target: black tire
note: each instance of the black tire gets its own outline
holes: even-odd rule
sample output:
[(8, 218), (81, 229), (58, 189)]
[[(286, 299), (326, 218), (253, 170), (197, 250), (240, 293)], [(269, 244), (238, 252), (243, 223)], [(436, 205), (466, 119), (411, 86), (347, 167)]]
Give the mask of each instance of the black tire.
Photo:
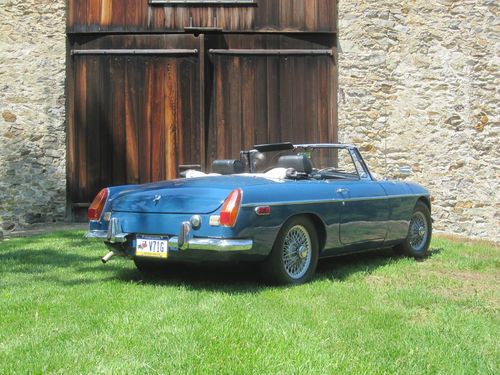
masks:
[[(290, 219), (284, 224), (279, 233), (272, 250), (269, 256), (263, 264), (262, 269), (266, 278), (273, 283), (297, 285), (307, 282), (314, 274), (317, 266), (319, 250), (319, 245), (318, 238), (315, 227), (312, 221), (306, 217), (302, 216), (298, 216)], [(292, 269), (294, 260), (298, 270), (295, 274)], [(298, 240), (302, 240), (303, 245), (298, 248), (296, 246)], [(296, 236), (296, 240), (292, 240), (292, 236)], [(288, 259), (286, 261), (286, 254)]]
[(406, 256), (416, 258), (416, 259), (428, 256), (429, 248), (432, 235), (432, 222), (429, 209), (425, 203), (418, 201), (414, 209), (410, 223), (407, 237), (404, 242), (395, 247), (395, 252)]
[(167, 264), (163, 261), (152, 259), (139, 258), (135, 257), (133, 260), (136, 267), (141, 273), (147, 274), (164, 272), (167, 268)]

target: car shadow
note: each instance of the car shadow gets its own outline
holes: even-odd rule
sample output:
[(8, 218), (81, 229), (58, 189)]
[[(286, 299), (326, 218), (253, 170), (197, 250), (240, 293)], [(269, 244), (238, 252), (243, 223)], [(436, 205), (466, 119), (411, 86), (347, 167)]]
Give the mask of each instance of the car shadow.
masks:
[(181, 286), (186, 288), (195, 290), (218, 291), (237, 294), (244, 293), (254, 293), (269, 286), (265, 283), (261, 281), (258, 265), (250, 263), (212, 264), (205, 265), (176, 263), (174, 264), (167, 264), (160, 270), (145, 273), (133, 268), (123, 268), (115, 274), (117, 279), (127, 282), (137, 282), (135, 283), (169, 286)]
[[(143, 273), (136, 269), (122, 269), (115, 275), (119, 279), (126, 282), (134, 282), (146, 284), (172, 286), (181, 286), (195, 290), (221, 291), (231, 293), (254, 293), (263, 289), (274, 288), (288, 288), (289, 286), (274, 285), (263, 281), (265, 277), (261, 274), (259, 264), (247, 263), (240, 264), (212, 264), (208, 265), (186, 264), (174, 264), (166, 265), (164, 269), (150, 273)], [(343, 282), (359, 273), (368, 276), (379, 268), (400, 261), (403, 257), (395, 254), (392, 250), (384, 249), (323, 259), (319, 261), (317, 271), (311, 282), (327, 279)], [(418, 261), (423, 261), (442, 251), (442, 249), (434, 248), (429, 251), (429, 256)]]
[[(250, 263), (232, 263), (199, 265), (195, 264), (166, 264), (162, 271), (149, 274), (140, 273), (130, 261), (117, 259), (103, 266), (99, 258), (84, 252), (89, 242), (74, 232), (60, 232), (60, 237), (69, 241), (70, 250), (62, 251), (51, 246), (39, 249), (33, 249), (18, 242), (16, 246), (4, 242), (0, 252), (0, 266), (8, 263), (16, 273), (32, 274), (38, 280), (45, 280), (67, 286), (100, 283), (112, 280), (145, 284), (172, 286), (181, 286), (195, 290), (222, 291), (228, 293), (254, 293), (271, 287), (286, 288), (264, 282), (258, 265)], [(342, 282), (359, 272), (368, 275), (377, 269), (402, 259), (388, 249), (342, 256), (320, 260), (316, 274), (311, 282), (329, 279)], [(57, 269), (62, 269), (66, 272), (72, 272), (79, 277), (72, 278), (57, 272)], [(432, 248), (429, 257), (439, 254), (443, 249)]]

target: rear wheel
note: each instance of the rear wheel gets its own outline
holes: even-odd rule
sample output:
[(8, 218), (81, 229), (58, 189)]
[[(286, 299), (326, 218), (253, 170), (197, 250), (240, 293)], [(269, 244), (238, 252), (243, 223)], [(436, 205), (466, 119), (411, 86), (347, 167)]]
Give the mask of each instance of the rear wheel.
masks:
[(429, 248), (432, 234), (432, 224), (430, 212), (427, 206), (423, 202), (419, 201), (416, 205), (412, 216), (410, 220), (408, 235), (404, 242), (395, 248), (396, 252), (411, 257), (418, 258), (422, 258), (428, 255)]
[(295, 217), (286, 222), (278, 236), (270, 255), (263, 265), (263, 268), (266, 275), (273, 282), (281, 284), (301, 284), (307, 282), (313, 275), (316, 269), (318, 260), (319, 244), (315, 228), (311, 220), (305, 217)]

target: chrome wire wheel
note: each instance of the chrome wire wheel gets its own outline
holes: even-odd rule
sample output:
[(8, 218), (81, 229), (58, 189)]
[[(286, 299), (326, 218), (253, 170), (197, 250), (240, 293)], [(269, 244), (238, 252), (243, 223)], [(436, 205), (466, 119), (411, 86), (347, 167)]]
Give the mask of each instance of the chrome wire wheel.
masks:
[(310, 236), (306, 228), (301, 225), (296, 225), (290, 228), (285, 237), (283, 243), (282, 253), (284, 269), (290, 278), (295, 279), (301, 279), (307, 272), (311, 263), (312, 255), (312, 245)]
[(426, 217), (421, 211), (416, 211), (413, 215), (410, 222), (408, 240), (410, 245), (414, 251), (418, 252), (423, 251), (426, 245), (429, 233), (429, 229)]

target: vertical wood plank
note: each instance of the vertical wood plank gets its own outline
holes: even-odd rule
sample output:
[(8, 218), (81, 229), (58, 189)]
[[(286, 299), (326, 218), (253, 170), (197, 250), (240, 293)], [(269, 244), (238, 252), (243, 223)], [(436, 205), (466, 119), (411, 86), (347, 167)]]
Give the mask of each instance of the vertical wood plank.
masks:
[(112, 56), (103, 56), (98, 59), (100, 60), (99, 67), (100, 71), (98, 74), (100, 81), (98, 89), (99, 91), (99, 118), (98, 122), (100, 141), (99, 159), (100, 164), (99, 179), (97, 190), (104, 187), (112, 185), (113, 153), (113, 118), (111, 109), (113, 102), (113, 95), (111, 83), (111, 74)]
[(72, 30), (74, 26), (75, 22), (75, 15), (76, 17), (75, 10), (76, 10), (75, 3), (76, 0), (67, 0), (66, 17), (66, 26), (67, 30)]
[(100, 27), (106, 27), (110, 25), (112, 21), (113, 5), (113, 0), (101, 0), (100, 22)]
[(165, 169), (164, 172), (164, 178), (169, 179), (175, 178), (177, 173), (176, 135), (177, 117), (177, 100), (179, 99), (177, 95), (177, 67), (176, 58), (171, 58), (167, 64), (167, 68), (164, 72), (164, 81), (165, 85), (164, 96), (164, 105), (165, 109), (164, 114), (164, 160)]
[(111, 7), (112, 11), (111, 16), (111, 22), (113, 26), (119, 30), (123, 30), (125, 25), (126, 21), (125, 22), (127, 11), (127, 2), (122, 0), (112, 0), (112, 3)]
[(262, 56), (256, 59), (254, 72), (252, 73), (253, 87), (253, 104), (254, 108), (250, 110), (254, 113), (253, 117), (254, 127), (254, 138), (250, 144), (246, 143), (244, 148), (247, 149), (255, 144), (269, 143), (267, 115), (268, 111), (267, 104), (268, 106), (268, 99), (267, 84), (265, 78), (267, 74), (267, 57)]
[[(319, 92), (319, 114), (318, 112), (319, 123), (321, 124), (322, 138), (326, 138), (331, 141), (328, 130), (330, 126), (329, 110), (330, 106), (329, 99), (329, 86), (328, 79), (323, 79), (320, 81)], [(328, 63), (323, 62), (328, 58), (323, 57), (320, 62), (320, 68), (319, 70), (321, 77), (328, 77)]]
[(154, 66), (150, 59), (147, 59), (144, 63), (144, 88), (145, 92), (144, 97), (144, 120), (142, 126), (141, 149), (143, 150), (141, 154), (141, 180), (149, 182), (153, 181), (152, 170), (152, 164), (154, 163), (155, 157), (152, 150), (152, 143), (153, 113), (154, 109), (152, 104), (154, 99)]
[(292, 4), (293, 10), (292, 16), (290, 24), (289, 24), (292, 29), (297, 30), (304, 30), (305, 28), (305, 14), (304, 3), (307, 3), (309, 8), (309, 6), (311, 1), (309, 0), (292, 0)]
[(132, 56), (127, 60), (127, 64), (129, 67), (128, 76), (130, 87), (128, 88), (132, 105), (133, 117), (133, 126), (135, 138), (136, 151), (135, 156), (136, 160), (135, 171), (138, 181), (141, 183), (149, 182), (147, 171), (147, 166), (144, 165), (144, 158), (147, 151), (144, 144), (145, 140), (144, 132), (145, 126), (145, 98), (146, 94), (145, 89), (145, 56)]
[(287, 57), (280, 57), (280, 70), (279, 68), (280, 75), (279, 79), (280, 81), (280, 92), (279, 97), (280, 101), (279, 105), (280, 111), (280, 121), (279, 125), (280, 131), (280, 135), (285, 136), (283, 135), (291, 136), (293, 133), (293, 121), (291, 112), (291, 108), (293, 108), (293, 90), (290, 79), (292, 71), (291, 63)]
[(218, 158), (218, 153), (225, 154), (225, 148), (226, 144), (225, 139), (225, 135), (226, 131), (224, 113), (225, 115), (225, 106), (224, 93), (223, 89), (224, 87), (223, 83), (224, 67), (221, 56), (214, 56), (213, 58), (214, 62), (214, 86), (212, 99), (215, 103), (215, 110), (213, 114), (213, 125), (211, 128), (211, 142), (209, 142), (210, 152), (211, 157), (210, 162)]
[(139, 15), (139, 10), (141, 3), (136, 0), (122, 0), (126, 7), (125, 20), (125, 29), (129, 31), (133, 31), (138, 29), (138, 26), (140, 22)]
[(242, 121), (241, 125), (242, 129), (242, 140), (240, 143), (240, 149), (250, 149), (255, 143), (254, 133), (258, 128), (255, 122), (255, 98), (258, 94), (256, 91), (255, 79), (256, 65), (259, 58), (243, 58), (241, 64), (241, 101)]
[(135, 93), (134, 79), (135, 65), (130, 57), (127, 57), (125, 64), (125, 129), (126, 149), (126, 153), (125, 157), (126, 161), (126, 169), (127, 183), (135, 184), (139, 183), (138, 158), (138, 150), (137, 133)]
[(89, 0), (89, 5), (87, 15), (88, 19), (88, 23), (94, 27), (99, 25), (101, 8), (101, 0)]
[(152, 181), (158, 181), (164, 178), (164, 152), (163, 147), (165, 111), (164, 98), (164, 82), (165, 78), (164, 73), (164, 65), (159, 58), (155, 58), (154, 61), (153, 90), (152, 113), (152, 164)]
[(338, 76), (338, 57), (336, 48), (334, 46), (334, 54), (327, 68), (327, 73), (330, 77), (329, 81), (330, 91), (329, 89), (330, 95), (329, 99), (330, 107), (329, 113), (330, 115), (329, 126), (328, 128), (330, 132), (329, 135), (329, 139), (332, 142), (338, 142)]
[(268, 142), (279, 142), (281, 139), (281, 91), (280, 84), (281, 86), (280, 76), (281, 78), (280, 68), (282, 63), (280, 57), (267, 57), (267, 73), (266, 77), (267, 87), (267, 126)]
[(101, 79), (100, 74), (99, 58), (95, 56), (90, 56), (86, 58), (87, 60), (87, 89), (86, 96), (87, 100), (86, 127), (86, 133), (83, 135), (86, 142), (86, 173), (87, 187), (86, 196), (89, 197), (96, 195), (98, 189), (100, 176), (100, 142), (101, 142), (99, 122), (100, 106), (100, 86)]
[(87, 66), (85, 58), (78, 58), (75, 60), (76, 68), (76, 78), (75, 83), (76, 97), (77, 97), (75, 118), (77, 119), (77, 124), (75, 133), (76, 139), (75, 145), (76, 147), (75, 153), (77, 156), (75, 167), (77, 171), (76, 185), (75, 190), (76, 203), (84, 202), (88, 202), (87, 191), (87, 170), (86, 166), (87, 158), (86, 146), (87, 130)]
[(125, 157), (126, 152), (125, 123), (125, 58), (116, 56), (112, 58), (110, 70), (110, 76), (112, 96), (112, 106), (110, 110), (112, 114), (112, 132), (113, 136), (112, 155), (112, 185), (121, 185), (126, 183), (126, 178)]
[(304, 11), (305, 24), (305, 28), (304, 29), (309, 31), (313, 31), (316, 29), (317, 19), (317, 0), (307, 0), (307, 2)]
[[(198, 132), (200, 141), (199, 142), (199, 155), (201, 155), (200, 163), (202, 170), (206, 170), (206, 132), (207, 120), (206, 116), (207, 96), (205, 82), (212, 78), (207, 73), (207, 63), (206, 59), (208, 58), (206, 51), (205, 42), (206, 36), (202, 34), (199, 37), (199, 45), (198, 68), (199, 66), (198, 74), (199, 90), (198, 94), (199, 122)], [(186, 108), (193, 108), (193, 95), (197, 95), (195, 89), (190, 95), (185, 93), (183, 96), (187, 96), (190, 98), (190, 102), (188, 106), (183, 106)], [(196, 134), (192, 121), (194, 116), (188, 116), (191, 120), (190, 125), (190, 134)], [(192, 73), (192, 82), (196, 85), (195, 74)]]
[(233, 59), (226, 59), (231, 61), (226, 61), (229, 65), (229, 76), (225, 78), (228, 82), (229, 90), (228, 92), (229, 104), (228, 108), (230, 109), (227, 118), (230, 132), (229, 131), (230, 137), (226, 138), (229, 143), (229, 151), (222, 157), (227, 158), (235, 158), (239, 156), (237, 154), (241, 148), (242, 140), (242, 105), (241, 97), (242, 99), (241, 80), (241, 57), (237, 57)]
[(88, 20), (87, 9), (90, 0), (74, 0), (75, 2), (75, 14), (76, 12), (75, 21), (75, 25), (73, 29), (75, 31), (83, 31), (85, 30), (87, 25), (88, 25)]

